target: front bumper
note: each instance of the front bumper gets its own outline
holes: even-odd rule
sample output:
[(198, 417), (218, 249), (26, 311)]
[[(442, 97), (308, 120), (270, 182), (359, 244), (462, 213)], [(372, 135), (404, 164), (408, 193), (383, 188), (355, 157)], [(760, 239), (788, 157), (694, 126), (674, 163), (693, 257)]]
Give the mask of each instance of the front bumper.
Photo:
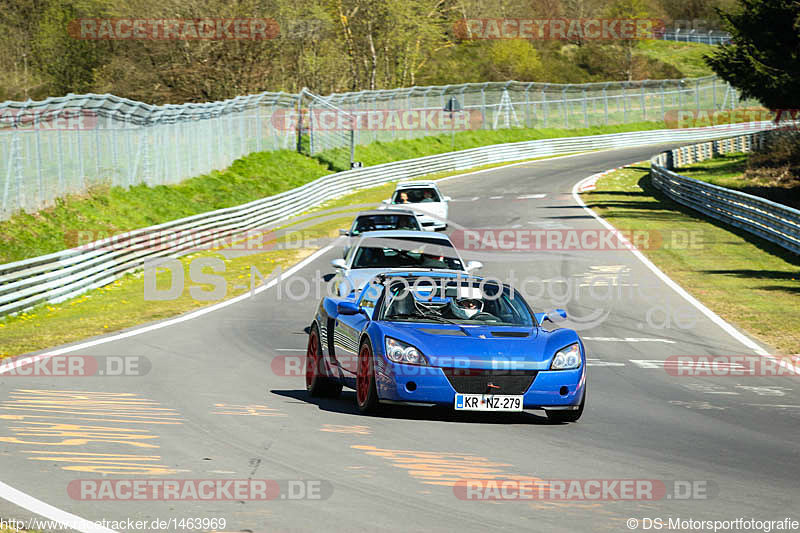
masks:
[[(433, 404), (453, 407), (457, 392), (473, 392), (463, 390), (457, 391), (442, 369), (437, 367), (427, 367), (397, 364), (385, 361), (381, 368), (376, 368), (376, 383), (379, 398), (384, 401), (408, 403)], [(583, 390), (585, 386), (585, 364), (580, 369), (557, 371), (543, 370), (537, 372), (531, 384), (523, 394), (523, 406), (528, 409), (543, 408), (558, 408), (565, 409), (578, 406), (583, 398)], [(510, 394), (500, 389), (495, 394)]]

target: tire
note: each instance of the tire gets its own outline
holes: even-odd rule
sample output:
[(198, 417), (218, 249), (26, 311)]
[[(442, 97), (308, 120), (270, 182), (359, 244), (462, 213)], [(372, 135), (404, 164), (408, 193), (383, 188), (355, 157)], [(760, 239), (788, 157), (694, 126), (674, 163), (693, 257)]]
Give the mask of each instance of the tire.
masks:
[(356, 402), (358, 410), (362, 414), (373, 414), (379, 411), (379, 404), (374, 371), (374, 355), (369, 341), (365, 341), (361, 345), (359, 352), (356, 386)]
[(556, 424), (561, 423), (577, 422), (581, 417), (583, 413), (586, 401), (587, 392), (585, 386), (582, 400), (577, 410), (558, 410), (550, 411), (546, 410), (546, 414), (548, 418), (549, 422)]
[(342, 384), (332, 380), (325, 375), (324, 369), (325, 365), (322, 355), (318, 326), (314, 323), (309, 334), (305, 367), (306, 390), (313, 397), (337, 397), (341, 392), (342, 388)]

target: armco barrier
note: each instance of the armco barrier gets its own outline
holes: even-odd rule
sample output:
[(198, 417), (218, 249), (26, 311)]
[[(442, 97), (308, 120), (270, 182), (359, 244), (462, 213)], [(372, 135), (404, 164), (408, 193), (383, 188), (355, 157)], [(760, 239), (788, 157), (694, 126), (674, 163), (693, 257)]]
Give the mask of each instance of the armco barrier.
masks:
[[(444, 171), (453, 171), (544, 156), (576, 152), (716, 138), (728, 131), (728, 125), (707, 128), (658, 130), (530, 141), (489, 146), (379, 165), (327, 175), (293, 190), (238, 206), (196, 215), (141, 229), (83, 246), (0, 266), (0, 315), (17, 312), (43, 302), (57, 303), (78, 295), (90, 289), (108, 284), (124, 273), (160, 258), (181, 256), (203, 242), (201, 238), (162, 249), (136, 248), (137, 244), (148, 242), (148, 236), (166, 231), (197, 233), (203, 231), (214, 232), (207, 241), (241, 233), (249, 229), (266, 227), (352, 190)], [(758, 131), (771, 127), (771, 122), (752, 123), (752, 131)]]
[(762, 146), (767, 136), (781, 134), (778, 132), (762, 131), (727, 139), (691, 145), (660, 153), (651, 159), (651, 179), (654, 185), (671, 199), (711, 217), (754, 234), (793, 252), (800, 254), (800, 211), (759, 197), (717, 186), (676, 173), (672, 169), (713, 158), (717, 153), (748, 152), (756, 146)]

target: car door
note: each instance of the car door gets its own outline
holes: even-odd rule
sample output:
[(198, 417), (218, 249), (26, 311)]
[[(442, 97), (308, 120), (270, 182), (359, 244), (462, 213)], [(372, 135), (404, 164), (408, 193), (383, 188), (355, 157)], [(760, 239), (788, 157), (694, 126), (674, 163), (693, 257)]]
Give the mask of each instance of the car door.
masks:
[(378, 301), (382, 293), (383, 285), (374, 281), (364, 287), (357, 302), (360, 312), (353, 315), (338, 315), (334, 323), (334, 351), (337, 359), (343, 369), (353, 374), (357, 373), (357, 364), (360, 336), (367, 323), (371, 320)]

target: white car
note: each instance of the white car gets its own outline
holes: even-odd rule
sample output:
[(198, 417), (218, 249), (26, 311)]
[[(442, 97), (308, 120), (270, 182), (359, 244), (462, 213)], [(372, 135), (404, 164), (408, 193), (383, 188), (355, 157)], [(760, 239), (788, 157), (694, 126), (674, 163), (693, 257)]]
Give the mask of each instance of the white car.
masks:
[(337, 294), (341, 297), (347, 296), (363, 287), (368, 281), (380, 273), (389, 271), (404, 272), (419, 270), (431, 270), (467, 273), (482, 267), (482, 263), (473, 260), (465, 264), (457, 250), (448, 236), (427, 231), (414, 231), (392, 230), (362, 233), (358, 240), (350, 249), (346, 257), (332, 260), (331, 264), (337, 271), (334, 277)]
[(399, 182), (391, 199), (382, 201), (384, 204), (402, 207), (416, 212), (425, 230), (443, 230), (447, 228), (448, 210), (448, 202), (452, 199), (442, 194), (434, 181), (419, 181)]

